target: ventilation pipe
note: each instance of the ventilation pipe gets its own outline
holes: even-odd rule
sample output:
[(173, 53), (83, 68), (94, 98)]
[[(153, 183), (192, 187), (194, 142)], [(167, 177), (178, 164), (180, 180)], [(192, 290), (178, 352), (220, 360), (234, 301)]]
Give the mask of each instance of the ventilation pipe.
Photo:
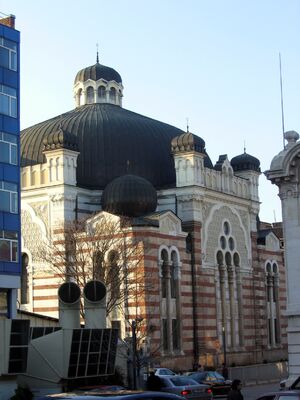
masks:
[(106, 329), (106, 288), (105, 284), (100, 281), (94, 280), (86, 284), (83, 290), (84, 303), (85, 313), (85, 328), (94, 329), (92, 328), (101, 329)]
[(59, 306), (59, 322), (60, 326), (64, 329), (75, 329), (80, 328), (80, 298), (81, 292), (79, 287), (76, 283), (72, 282), (66, 282), (61, 285), (58, 290)]

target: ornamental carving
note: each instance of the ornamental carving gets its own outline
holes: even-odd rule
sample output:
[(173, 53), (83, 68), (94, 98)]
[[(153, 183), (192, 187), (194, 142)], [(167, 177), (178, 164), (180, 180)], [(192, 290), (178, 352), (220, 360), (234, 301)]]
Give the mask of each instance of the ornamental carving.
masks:
[(32, 256), (32, 261), (35, 262), (43, 261), (45, 258), (46, 249), (46, 245), (43, 240), (43, 234), (41, 229), (38, 224), (34, 222), (29, 212), (23, 209), (21, 214), (22, 228), (22, 235), (24, 242), (24, 247), (29, 250)]
[(229, 221), (231, 228), (230, 233), (228, 237), (232, 237), (235, 244), (235, 249), (238, 253), (240, 257), (240, 266), (249, 267), (249, 261), (250, 255), (248, 251), (246, 243), (250, 243), (250, 238), (244, 233), (249, 231), (242, 227), (239, 217), (227, 206), (222, 206), (214, 211), (209, 223), (205, 225), (204, 234), (204, 241), (203, 241), (205, 248), (203, 249), (206, 256), (204, 261), (210, 265), (216, 265), (216, 252), (220, 247), (220, 237), (223, 233), (223, 224), (224, 220)]
[(49, 225), (49, 214), (48, 203), (46, 202), (36, 202), (34, 203), (30, 203), (30, 206), (34, 209), (35, 213), (43, 222), (48, 229)]

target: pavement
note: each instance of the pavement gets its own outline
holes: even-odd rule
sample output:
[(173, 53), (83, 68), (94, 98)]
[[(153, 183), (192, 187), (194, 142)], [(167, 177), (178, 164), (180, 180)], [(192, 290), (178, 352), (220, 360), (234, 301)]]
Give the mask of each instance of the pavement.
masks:
[(268, 384), (262, 384), (250, 386), (244, 386), (242, 389), (242, 393), (244, 397), (244, 400), (255, 400), (265, 393), (276, 391), (279, 391), (279, 381), (274, 383)]

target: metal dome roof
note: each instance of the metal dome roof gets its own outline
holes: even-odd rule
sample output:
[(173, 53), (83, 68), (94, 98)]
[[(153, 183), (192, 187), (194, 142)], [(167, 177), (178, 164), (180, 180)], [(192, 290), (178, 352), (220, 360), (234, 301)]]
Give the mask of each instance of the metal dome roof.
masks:
[(43, 140), (60, 128), (76, 136), (80, 154), (77, 161), (77, 186), (93, 189), (102, 189), (115, 178), (125, 174), (129, 172), (147, 179), (156, 188), (175, 186), (176, 180), (174, 162), (171, 153), (171, 140), (176, 136), (182, 135), (182, 131), (175, 127), (127, 110), (115, 105), (110, 104), (94, 103), (96, 104), (85, 105), (21, 131), (21, 167), (38, 164), (45, 162), (45, 157), (43, 153)]
[(139, 217), (155, 211), (157, 204), (157, 195), (156, 191), (150, 182), (145, 179), (135, 175), (128, 174), (117, 178), (107, 185), (103, 192), (101, 201), (102, 205), (102, 209), (113, 214), (131, 217)]
[(235, 157), (231, 159), (231, 165), (234, 171), (252, 170), (255, 171), (260, 172), (260, 161), (255, 157), (244, 152), (244, 153)]
[(93, 65), (80, 70), (76, 75), (74, 82), (75, 85), (78, 82), (84, 82), (88, 80), (89, 79), (96, 81), (102, 78), (103, 79), (107, 81), (114, 81), (121, 84), (122, 80), (120, 74), (112, 68), (101, 64), (97, 62), (97, 63)]

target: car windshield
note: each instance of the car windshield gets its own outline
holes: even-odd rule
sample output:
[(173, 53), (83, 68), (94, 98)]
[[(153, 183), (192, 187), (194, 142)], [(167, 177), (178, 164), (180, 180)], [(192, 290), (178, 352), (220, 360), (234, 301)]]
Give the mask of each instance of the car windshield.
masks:
[(172, 377), (174, 378), (170, 378), (170, 381), (176, 386), (196, 385), (197, 383), (192, 379), (184, 377)]
[(164, 369), (162, 368), (158, 370), (159, 374), (162, 375), (175, 375), (175, 373), (169, 369)]

